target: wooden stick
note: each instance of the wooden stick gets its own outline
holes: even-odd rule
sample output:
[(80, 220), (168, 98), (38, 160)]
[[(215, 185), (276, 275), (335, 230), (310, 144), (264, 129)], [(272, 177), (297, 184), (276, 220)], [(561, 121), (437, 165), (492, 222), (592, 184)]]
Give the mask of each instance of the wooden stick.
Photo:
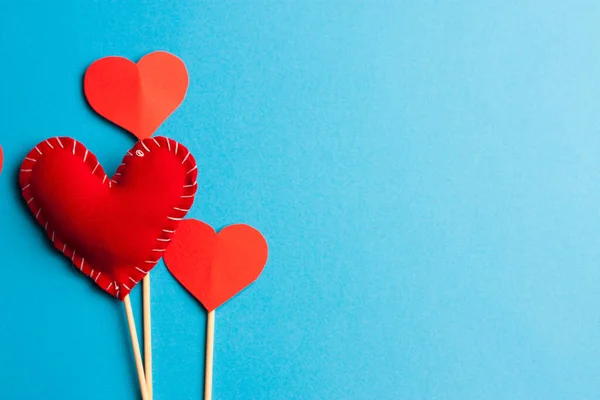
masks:
[(150, 400), (147, 389), (140, 348), (134, 319), (130, 299), (128, 294), (124, 299), (124, 301), (128, 323), (132, 344), (136, 365), (140, 387), (142, 398), (144, 400)]
[(215, 310), (208, 312), (206, 334), (206, 350), (205, 373), (205, 387), (204, 400), (212, 400), (212, 386), (213, 364), (214, 335), (215, 317)]
[(143, 279), (143, 306), (144, 346), (144, 362), (145, 376), (150, 400), (152, 400), (153, 394), (152, 362), (152, 350), (151, 327), (151, 304), (150, 281), (150, 274), (148, 273)]

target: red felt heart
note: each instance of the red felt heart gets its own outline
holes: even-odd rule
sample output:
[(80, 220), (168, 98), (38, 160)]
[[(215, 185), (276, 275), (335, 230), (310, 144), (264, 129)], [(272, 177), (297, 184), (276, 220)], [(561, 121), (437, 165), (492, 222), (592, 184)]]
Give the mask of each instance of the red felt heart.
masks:
[(212, 227), (200, 221), (192, 219), (186, 219), (181, 222), (173, 238), (171, 246), (166, 251), (164, 256), (165, 262), (169, 270), (175, 277), (193, 296), (201, 302), (208, 311), (212, 311), (224, 303), (258, 278), (266, 263), (268, 255), (268, 249), (266, 241), (259, 231), (247, 225), (240, 224), (227, 226), (217, 234)]
[(85, 73), (84, 82), (84, 92), (89, 103), (94, 110), (105, 118), (132, 133), (140, 139), (149, 138), (166, 119), (183, 102), (188, 86), (188, 75), (183, 61), (170, 53), (164, 52), (153, 52), (141, 58), (137, 64), (123, 57), (108, 57), (102, 58), (92, 63)]
[(113, 179), (107, 176), (96, 157), (82, 144), (71, 138), (57, 137), (42, 141), (28, 154), (21, 166), (20, 179), (22, 194), (38, 223), (43, 226), (53, 245), (72, 261), (74, 265), (106, 291), (122, 300), (131, 290), (154, 266), (164, 253), (179, 222), (187, 213), (193, 202), (196, 189), (197, 167), (194, 158), (184, 146), (168, 138), (158, 137), (138, 142), (125, 156)]

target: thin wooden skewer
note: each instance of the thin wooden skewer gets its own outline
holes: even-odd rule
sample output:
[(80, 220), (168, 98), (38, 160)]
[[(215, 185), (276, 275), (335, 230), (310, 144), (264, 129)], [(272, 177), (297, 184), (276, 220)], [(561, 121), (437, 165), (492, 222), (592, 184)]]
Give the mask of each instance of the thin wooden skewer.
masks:
[(151, 303), (150, 280), (150, 274), (148, 273), (143, 279), (143, 317), (144, 335), (143, 333), (144, 341), (144, 362), (145, 376), (150, 400), (152, 400), (153, 396), (152, 358), (152, 350), (151, 327)]
[(150, 400), (147, 389), (140, 348), (132, 309), (130, 299), (128, 294), (124, 299), (124, 303), (126, 311), (128, 324), (131, 338), (132, 344), (136, 365), (140, 387), (142, 398), (144, 400)]
[(214, 335), (215, 317), (215, 310), (208, 312), (206, 335), (206, 350), (205, 373), (205, 385), (204, 400), (212, 400), (212, 386), (213, 364)]

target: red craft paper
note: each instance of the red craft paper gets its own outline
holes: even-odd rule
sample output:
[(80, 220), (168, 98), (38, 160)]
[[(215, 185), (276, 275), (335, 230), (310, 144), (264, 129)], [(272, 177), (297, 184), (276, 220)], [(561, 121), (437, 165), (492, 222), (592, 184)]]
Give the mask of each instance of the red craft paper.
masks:
[(197, 168), (194, 158), (184, 146), (168, 138), (158, 137), (140, 141), (127, 153), (113, 178), (107, 176), (96, 157), (81, 143), (69, 137), (57, 137), (40, 142), (26, 157), (21, 166), (20, 181), (23, 196), (34, 216), (56, 248), (72, 261), (74, 265), (104, 290), (122, 300), (130, 291), (154, 266), (162, 256), (180, 220), (184, 218), (193, 203), (196, 187)]
[(0, 147), (0, 173), (2, 172), (3, 164), (3, 150), (1, 146)]
[(99, 59), (90, 65), (85, 74), (84, 81), (84, 92), (91, 107), (99, 114), (110, 121), (130, 132), (140, 139), (149, 138), (176, 108), (180, 105), (184, 98), (188, 87), (188, 76), (186, 68), (182, 60), (168, 52), (153, 52), (141, 58), (137, 64), (125, 58), (113, 56)]
[(227, 226), (217, 234), (211, 226), (195, 219), (187, 219), (181, 222), (173, 238), (172, 243), (165, 253), (164, 259), (169, 270), (175, 277), (194, 297), (200, 301), (209, 312), (217, 308), (256, 280), (262, 271), (267, 261), (268, 255), (268, 249), (266, 241), (259, 231), (247, 225), (241, 224)]

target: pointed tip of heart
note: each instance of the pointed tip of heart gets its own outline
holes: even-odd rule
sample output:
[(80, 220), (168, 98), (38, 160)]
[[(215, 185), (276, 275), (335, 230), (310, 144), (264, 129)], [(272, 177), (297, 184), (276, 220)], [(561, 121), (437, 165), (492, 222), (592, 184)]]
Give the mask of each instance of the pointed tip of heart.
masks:
[(119, 56), (111, 56), (98, 59), (89, 66), (84, 76), (84, 93), (91, 108), (101, 116), (131, 133), (139, 139), (150, 138), (158, 128), (179, 106), (184, 100), (189, 82), (188, 73), (184, 62), (178, 57), (166, 51), (155, 51), (144, 56), (136, 63)]

